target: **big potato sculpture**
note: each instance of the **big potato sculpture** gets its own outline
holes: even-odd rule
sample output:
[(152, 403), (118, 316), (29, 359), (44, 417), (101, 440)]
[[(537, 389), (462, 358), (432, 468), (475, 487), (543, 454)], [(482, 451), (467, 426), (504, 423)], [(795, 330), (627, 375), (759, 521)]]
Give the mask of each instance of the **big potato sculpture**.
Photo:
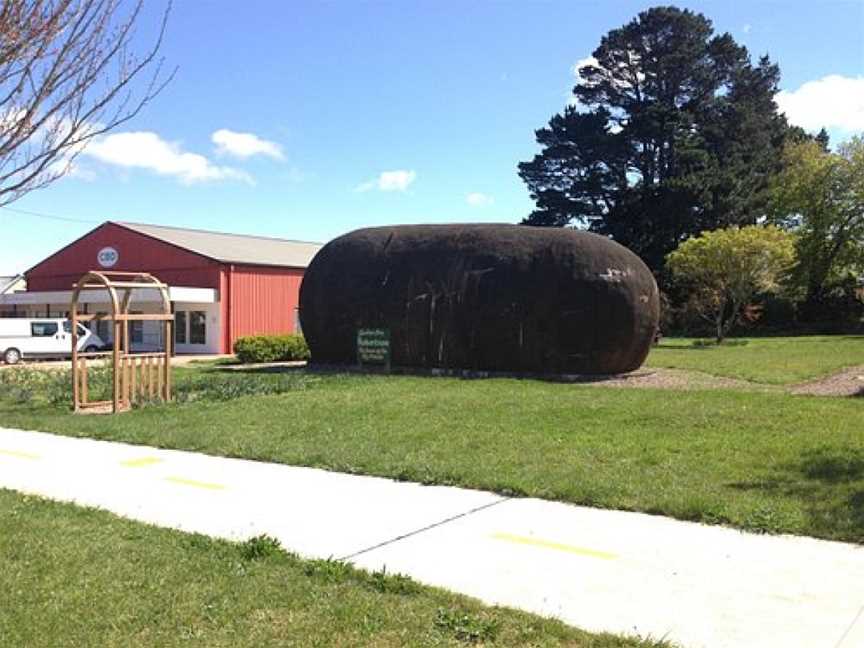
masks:
[(300, 293), (301, 322), (314, 364), (356, 364), (356, 331), (371, 328), (389, 329), (391, 340), (391, 361), (393, 366), (538, 373), (612, 374), (636, 370), (644, 361), (656, 331), (659, 309), (658, 289), (650, 271), (633, 252), (606, 238), (583, 231), (498, 224), (383, 226), (358, 230), (331, 241), (318, 252), (305, 274)]

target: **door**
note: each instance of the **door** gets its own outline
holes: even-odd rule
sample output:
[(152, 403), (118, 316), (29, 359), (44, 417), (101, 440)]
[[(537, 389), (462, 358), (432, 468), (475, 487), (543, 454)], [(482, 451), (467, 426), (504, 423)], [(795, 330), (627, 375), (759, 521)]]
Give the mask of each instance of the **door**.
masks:
[(35, 320), (30, 323), (31, 333), (31, 339), (28, 351), (31, 354), (57, 356), (71, 353), (70, 335), (60, 325), (59, 321), (43, 321)]
[[(91, 347), (101, 347), (104, 343), (86, 327), (82, 323), (77, 323), (78, 331), (78, 350), (81, 351)], [(71, 339), (70, 341), (70, 350), (71, 348)]]

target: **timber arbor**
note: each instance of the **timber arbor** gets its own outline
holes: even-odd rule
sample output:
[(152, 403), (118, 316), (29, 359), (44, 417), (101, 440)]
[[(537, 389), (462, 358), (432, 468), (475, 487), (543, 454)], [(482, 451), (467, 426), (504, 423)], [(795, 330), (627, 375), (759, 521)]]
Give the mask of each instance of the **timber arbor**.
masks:
[[(130, 409), (133, 403), (145, 400), (160, 399), (165, 402), (171, 400), (171, 376), (170, 359), (174, 320), (167, 285), (148, 273), (128, 272), (89, 271), (75, 283), (70, 307), (72, 347), (73, 408), (75, 412), (110, 407), (111, 412), (116, 413)], [(90, 401), (88, 391), (88, 359), (104, 357), (104, 353), (78, 352), (78, 322), (108, 320), (112, 322), (113, 335), (112, 364), (112, 400)], [(136, 321), (162, 321), (163, 347), (162, 351), (147, 353), (132, 353), (130, 347), (129, 322)], [(93, 314), (79, 313), (78, 308), (81, 291), (103, 290), (108, 292), (111, 309), (111, 314)], [(133, 314), (128, 311), (135, 290), (157, 291), (162, 308), (162, 313)]]

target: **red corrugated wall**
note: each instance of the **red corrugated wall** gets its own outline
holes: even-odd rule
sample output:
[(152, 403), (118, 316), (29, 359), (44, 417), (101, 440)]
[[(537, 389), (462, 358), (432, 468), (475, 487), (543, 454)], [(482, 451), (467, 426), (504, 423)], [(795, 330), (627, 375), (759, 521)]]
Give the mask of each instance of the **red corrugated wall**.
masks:
[(97, 259), (98, 252), (105, 247), (114, 247), (120, 256), (117, 265), (106, 270), (150, 272), (169, 285), (220, 289), (220, 264), (215, 261), (112, 223), (105, 223), (26, 272), (28, 291), (70, 290), (73, 283), (87, 271), (100, 269)]
[(240, 336), (267, 333), (295, 333), (295, 320), (299, 299), (299, 291), (304, 271), (299, 269), (249, 265), (224, 265), (220, 291), (225, 296), (222, 300), (222, 321), (227, 324), (223, 328), (223, 352), (230, 352), (236, 339)]
[(299, 290), (303, 275), (303, 269), (250, 265), (231, 265), (218, 262), (112, 223), (105, 223), (59, 251), (27, 272), (26, 277), (29, 291), (70, 290), (74, 282), (85, 272), (99, 268), (97, 254), (104, 247), (114, 247), (119, 255), (118, 263), (109, 270), (150, 272), (172, 286), (212, 288), (219, 291), (222, 328), (221, 353), (230, 353), (238, 336), (262, 333), (287, 333), (295, 331), (295, 315), (299, 300)]

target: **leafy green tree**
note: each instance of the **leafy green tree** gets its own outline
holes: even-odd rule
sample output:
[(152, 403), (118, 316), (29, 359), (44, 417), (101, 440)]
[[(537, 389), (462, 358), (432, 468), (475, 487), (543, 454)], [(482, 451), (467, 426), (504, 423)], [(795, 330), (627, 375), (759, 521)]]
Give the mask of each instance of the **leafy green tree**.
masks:
[(519, 166), (519, 176), (525, 181), (537, 208), (523, 223), (547, 226), (579, 225), (608, 236), (638, 252), (655, 271), (662, 267), (664, 256), (689, 235), (724, 226), (753, 224), (766, 205), (768, 177), (777, 169), (782, 145), (790, 130), (774, 102), (780, 70), (764, 56), (752, 65), (746, 48), (737, 44), (729, 34), (715, 35), (710, 20), (700, 14), (672, 7), (657, 7), (640, 13), (633, 21), (606, 34), (592, 54), (596, 62), (579, 68), (579, 81), (573, 91), (577, 104), (568, 108), (535, 133), (543, 152)]
[(683, 242), (678, 248), (667, 256), (667, 266), (673, 277), (689, 294), (688, 307), (714, 326), (717, 343), (722, 342), (734, 325), (738, 323), (756, 294), (777, 291), (795, 258), (795, 236), (775, 226), (759, 226), (733, 227), (704, 232)]
[(803, 141), (788, 145), (784, 152), (784, 169), (772, 182), (771, 216), (774, 222), (796, 232), (798, 258), (793, 277), (807, 304), (817, 309), (833, 286), (852, 283), (864, 273), (864, 139), (859, 136), (839, 146), (836, 153), (831, 152), (818, 141)]

